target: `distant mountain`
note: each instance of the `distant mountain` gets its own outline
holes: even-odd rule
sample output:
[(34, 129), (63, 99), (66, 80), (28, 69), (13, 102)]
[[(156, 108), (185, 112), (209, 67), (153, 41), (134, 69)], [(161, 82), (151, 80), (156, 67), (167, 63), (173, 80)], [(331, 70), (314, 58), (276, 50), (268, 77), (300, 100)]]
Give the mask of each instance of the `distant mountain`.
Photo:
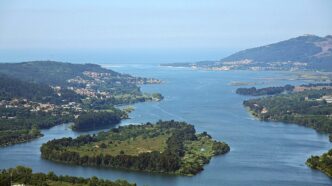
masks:
[[(190, 63), (181, 66), (188, 66), (208, 68), (212, 68), (218, 70), (246, 69), (259, 70), (299, 70), (304, 69), (317, 70), (332, 71), (332, 36), (321, 37), (313, 35), (306, 35), (275, 43), (272, 44), (240, 51), (218, 61)], [(170, 65), (173, 66), (178, 66), (180, 65)]]

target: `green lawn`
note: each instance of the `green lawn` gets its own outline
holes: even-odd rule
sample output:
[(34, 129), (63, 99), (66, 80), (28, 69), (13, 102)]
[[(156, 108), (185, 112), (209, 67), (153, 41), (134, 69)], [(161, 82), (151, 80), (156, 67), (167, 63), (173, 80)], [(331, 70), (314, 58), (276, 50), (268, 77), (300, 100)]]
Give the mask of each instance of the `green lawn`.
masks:
[(69, 138), (65, 138), (49, 141), (41, 147), (42, 155), (43, 158), (67, 163), (82, 165), (122, 168), (140, 171), (144, 171), (186, 175), (194, 175), (203, 170), (204, 164), (208, 163), (213, 156), (227, 153), (230, 149), (227, 144), (213, 140), (210, 135), (205, 132), (197, 134), (193, 126), (183, 122), (172, 121), (159, 121), (155, 124), (147, 123), (143, 125), (131, 125), (114, 128), (107, 132), (101, 132), (94, 136), (89, 135), (81, 136), (75, 139)]
[[(145, 138), (141, 135), (135, 138), (131, 138), (123, 141), (121, 140), (112, 140), (107, 138), (104, 140), (89, 144), (79, 147), (72, 147), (68, 148), (68, 151), (78, 152), (82, 156), (93, 156), (99, 154), (109, 155), (114, 156), (118, 155), (122, 152), (127, 155), (137, 155), (141, 153), (148, 152), (156, 151), (163, 152), (166, 147), (166, 141), (170, 135), (162, 135), (155, 137), (149, 137)], [(102, 144), (106, 144), (106, 148), (102, 148)]]
[(184, 145), (186, 153), (185, 154), (181, 159), (181, 163), (182, 165), (180, 169), (179, 168), (179, 172), (185, 172), (189, 175), (194, 174), (194, 171), (192, 173), (191, 170), (196, 170), (199, 167), (201, 167), (209, 161), (215, 154), (214, 150), (213, 149), (214, 140), (206, 136), (198, 136), (198, 140), (194, 141), (186, 141)]

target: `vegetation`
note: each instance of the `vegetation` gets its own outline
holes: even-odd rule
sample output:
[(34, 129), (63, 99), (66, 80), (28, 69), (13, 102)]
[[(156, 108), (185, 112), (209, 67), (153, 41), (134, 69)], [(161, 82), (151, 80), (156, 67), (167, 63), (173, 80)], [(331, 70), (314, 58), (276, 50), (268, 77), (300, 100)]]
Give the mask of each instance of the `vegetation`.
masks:
[(126, 181), (122, 180), (118, 180), (114, 181), (99, 179), (97, 177), (87, 178), (68, 176), (58, 176), (52, 172), (47, 173), (49, 174), (39, 173), (33, 173), (31, 168), (20, 166), (16, 166), (18, 167), (0, 171), (0, 186), (10, 186), (16, 184), (16, 185), (21, 184), (39, 186), (134, 186), (137, 184), (131, 184)]
[(263, 120), (272, 121), (279, 121), (287, 123), (294, 123), (315, 129), (319, 132), (332, 133), (332, 119), (330, 116), (332, 113), (332, 104), (321, 98), (324, 96), (332, 95), (332, 90), (328, 89), (326, 90), (309, 90), (301, 92), (283, 95), (274, 96), (270, 97), (266, 97), (244, 101), (244, 105), (250, 109), (255, 116)]
[[(311, 62), (316, 62), (319, 60), (319, 56), (314, 56), (322, 51), (321, 47), (316, 44), (319, 42), (328, 41), (331, 36), (323, 37), (316, 36), (312, 35), (307, 35), (305, 36), (301, 36), (287, 40), (275, 43), (265, 46), (258, 47), (245, 50), (236, 53), (223, 59), (223, 61), (236, 61), (246, 59), (251, 59), (258, 62), (285, 62), (289, 61), (300, 62), (307, 62), (311, 60)], [(327, 61), (330, 58), (326, 58)]]
[(11, 108), (5, 108), (0, 106), (0, 146), (5, 146), (29, 141), (42, 136), (39, 129), (46, 129), (62, 123), (67, 123), (65, 122), (73, 121), (73, 116), (69, 115), (65, 116), (55, 116), (50, 113), (41, 111), (33, 112), (26, 108), (15, 107)]
[(112, 129), (108, 132), (102, 132), (97, 135), (89, 135), (81, 136), (75, 139), (69, 138), (56, 139), (43, 144), (41, 148), (42, 158), (59, 162), (81, 165), (121, 168), (140, 171), (156, 172), (174, 174), (193, 175), (202, 170), (204, 165), (215, 155), (223, 154), (229, 151), (229, 146), (225, 143), (214, 141), (207, 133), (196, 134), (193, 126), (184, 122), (168, 121), (160, 121), (155, 124), (148, 123), (143, 125), (131, 125)]
[[(303, 126), (312, 128), (320, 132), (330, 134), (329, 139), (332, 142), (332, 104), (329, 99), (332, 94), (332, 89), (321, 89), (319, 90), (305, 90), (301, 92), (261, 98), (244, 101), (244, 105), (250, 109), (255, 116), (263, 120), (272, 121), (279, 121), (287, 123), (295, 123)], [(320, 156), (312, 156), (307, 160), (306, 164), (312, 168), (320, 170), (332, 178), (332, 149)], [(325, 86), (325, 84), (312, 84), (305, 86), (308, 87)]]
[(279, 94), (285, 92), (289, 92), (293, 91), (294, 87), (295, 86), (290, 85), (286, 85), (282, 87), (270, 87), (258, 89), (255, 88), (257, 87), (245, 88), (238, 88), (236, 91), (237, 94), (244, 95), (257, 96), (268, 95), (272, 95)]
[(19, 130), (6, 130), (0, 131), (0, 147), (2, 146), (6, 146), (14, 144), (26, 142), (31, 140), (43, 136), (37, 128), (33, 128), (29, 130), (25, 129)]
[[(86, 106), (93, 109), (107, 109), (108, 107), (112, 107), (115, 105), (121, 105), (132, 104), (140, 102), (153, 101), (159, 101), (163, 99), (162, 95), (161, 97), (157, 96), (161, 94), (155, 93), (153, 95), (147, 94), (146, 93), (144, 94), (124, 94), (116, 95), (112, 97), (104, 99), (101, 99), (93, 98), (85, 101), (88, 103)], [(154, 95), (155, 95), (155, 97), (153, 96)]]
[(90, 81), (94, 80), (94, 76), (83, 74), (86, 72), (91, 72), (105, 75), (108, 78), (104, 78), (105, 83), (97, 83), (95, 88), (97, 88), (101, 91), (106, 90), (110, 91), (114, 94), (141, 94), (140, 90), (137, 84), (141, 84), (148, 83), (152, 81), (160, 82), (156, 80), (138, 77), (134, 77), (126, 74), (122, 74), (108, 69), (102, 68), (101, 66), (94, 64), (76, 64), (66, 63), (51, 61), (31, 61), (33, 62), (13, 63), (0, 63), (0, 74), (4, 74), (11, 77), (14, 77), (23, 81), (25, 81), (54, 86), (66, 87), (71, 86), (77, 87), (84, 86), (84, 81), (69, 81), (72, 80), (77, 80), (77, 78), (81, 80)]
[(311, 83), (307, 84), (301, 85), (301, 87), (331, 87), (332, 85), (332, 83)]
[(68, 84), (68, 80), (82, 75), (82, 72), (87, 71), (108, 72), (115, 76), (122, 74), (109, 70), (103, 68), (98, 65), (92, 64), (78, 64), (64, 63), (52, 61), (31, 61), (33, 62), (13, 63), (0, 63), (0, 73), (5, 74), (9, 76), (16, 77), (24, 81), (28, 81), (32, 82), (41, 83), (49, 85), (58, 85), (63, 86)]
[(165, 65), (172, 66), (197, 67), (202, 68), (228, 70), (268, 70), (308, 70), (331, 71), (332, 67), (331, 63), (332, 57), (332, 49), (325, 51), (324, 47), (332, 45), (332, 37), (331, 35), (323, 37), (312, 35), (306, 35), (263, 46), (248, 49), (240, 51), (220, 60), (210, 61), (202, 61), (194, 63), (165, 64)]
[(120, 123), (121, 119), (122, 111), (118, 110), (118, 112), (107, 112), (103, 111), (99, 112), (90, 112), (82, 113), (76, 120), (73, 129), (76, 130), (80, 131), (93, 130), (100, 128), (103, 128), (107, 126), (114, 125)]
[(310, 167), (314, 169), (315, 169), (319, 170), (323, 172), (329, 176), (332, 177), (332, 149), (320, 156), (312, 156), (307, 160), (306, 164)]
[(13, 98), (24, 98), (32, 101), (46, 103), (46, 102), (55, 103), (61, 103), (64, 99), (67, 102), (75, 101), (79, 103), (82, 97), (78, 95), (72, 91), (67, 89), (61, 91), (61, 94), (57, 94), (51, 87), (45, 84), (28, 82), (13, 78), (6, 75), (0, 74), (0, 100), (9, 100)]
[[(162, 99), (161, 95), (157, 93), (152, 95), (143, 94), (140, 89), (139, 84), (147, 84), (160, 83), (160, 81), (152, 78), (135, 77), (125, 74), (118, 73), (95, 64), (75, 64), (50, 61), (32, 61), (34, 62), (12, 63), (0, 63), (0, 70), (0, 99), (4, 98), (21, 97), (34, 101), (43, 102), (54, 102), (58, 103), (63, 100), (70, 101), (79, 102), (84, 98), (89, 98), (92, 104), (97, 105), (100, 101), (113, 105), (124, 104), (147, 101), (156, 98)], [(13, 81), (15, 83), (9, 83)]]
[(151, 99), (154, 99), (158, 101), (162, 100), (164, 97), (159, 93), (152, 93), (151, 97), (153, 98)]
[(151, 95), (142, 93), (137, 85), (149, 83), (160, 83), (160, 81), (152, 78), (133, 77), (129, 75), (118, 73), (93, 64), (77, 64), (63, 63), (51, 61), (33, 61), (35, 62), (13, 63), (0, 63), (0, 146), (5, 146), (28, 141), (41, 136), (39, 129), (49, 128), (62, 123), (71, 122), (75, 122), (74, 130), (93, 130), (97, 128), (119, 123), (121, 119), (128, 118), (128, 113), (122, 111), (114, 107), (114, 105), (126, 104), (154, 100), (158, 101), (162, 99), (162, 95), (155, 93)]

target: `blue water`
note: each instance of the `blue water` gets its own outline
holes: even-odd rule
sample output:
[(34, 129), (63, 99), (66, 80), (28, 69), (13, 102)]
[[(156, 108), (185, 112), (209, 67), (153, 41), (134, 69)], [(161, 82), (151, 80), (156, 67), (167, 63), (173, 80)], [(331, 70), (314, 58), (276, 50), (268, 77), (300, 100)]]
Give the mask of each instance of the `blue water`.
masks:
[[(227, 155), (215, 157), (206, 167), (204, 171), (193, 177), (175, 176), (109, 169), (75, 166), (55, 163), (41, 159), (39, 149), (41, 144), (51, 139), (67, 136), (75, 137), (80, 134), (70, 130), (67, 125), (62, 125), (43, 131), (46, 136), (28, 143), (20, 144), (0, 149), (0, 168), (6, 168), (21, 165), (32, 167), (34, 171), (40, 171), (44, 172), (53, 171), (58, 174), (64, 174), (87, 177), (94, 176), (112, 179), (125, 179), (140, 185), (160, 186), (179, 185), (190, 186), (207, 185), (212, 186), (223, 185), (227, 186), (234, 185), (252, 185), (257, 186), (264, 185), (296, 185), (300, 186), (307, 185), (319, 186), (324, 185), (332, 185), (332, 180), (322, 173), (308, 168), (305, 164), (306, 159), (313, 154), (321, 154), (332, 147), (328, 140), (328, 136), (320, 134), (311, 129), (291, 124), (285, 124), (273, 122), (261, 122), (252, 117), (242, 106), (242, 101), (250, 97), (238, 96), (234, 92), (237, 87), (229, 86), (230, 82), (242, 81), (257, 82), (260, 86), (279, 85), (288, 83), (295, 84), (305, 83), (301, 81), (288, 81), (283, 77), (290, 77), (290, 73), (278, 72), (263, 72), (235, 71), (223, 72), (197, 71), (185, 68), (173, 68), (145, 65), (109, 65), (114, 70), (139, 76), (160, 78), (165, 83), (158, 85), (148, 85), (141, 87), (144, 92), (161, 92), (166, 98), (160, 102), (140, 103), (134, 105), (135, 111), (130, 115), (131, 119), (123, 121), (121, 125), (166, 119), (184, 120), (194, 125), (199, 132), (206, 131), (215, 138), (227, 142), (232, 149)], [(271, 77), (277, 80), (266, 79)]]

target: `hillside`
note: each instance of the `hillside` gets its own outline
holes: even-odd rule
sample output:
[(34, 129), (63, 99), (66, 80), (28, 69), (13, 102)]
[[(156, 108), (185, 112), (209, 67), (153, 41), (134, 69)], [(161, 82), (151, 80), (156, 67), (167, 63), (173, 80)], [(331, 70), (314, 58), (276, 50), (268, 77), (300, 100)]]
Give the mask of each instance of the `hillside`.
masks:
[(313, 35), (305, 35), (276, 43), (259, 47), (249, 49), (238, 52), (227, 57), (221, 60), (222, 62), (231, 61), (238, 61), (248, 59), (254, 62), (280, 62), (284, 61), (303, 62), (318, 62), (332, 59), (332, 36), (321, 37)]
[(22, 166), (17, 166), (14, 168), (5, 169), (0, 171), (0, 186), (9, 186), (13, 185), (22, 186), (76, 186), (130, 186), (136, 186), (136, 183), (130, 183), (125, 180), (114, 180), (116, 181), (100, 179), (94, 176), (90, 178), (77, 177), (65, 175), (57, 175), (53, 172), (43, 173), (35, 173), (31, 168)]
[(64, 92), (72, 91), (81, 96), (99, 99), (101, 98), (106, 99), (115, 99), (111, 101), (114, 104), (120, 104), (140, 101), (144, 101), (146, 97), (144, 97), (138, 85), (143, 84), (160, 83), (160, 81), (152, 78), (147, 78), (135, 77), (125, 74), (123, 74), (107, 69), (95, 64), (75, 64), (50, 61), (32, 61), (34, 62), (10, 63), (0, 63), (0, 74), (26, 82), (51, 86), (56, 92), (64, 94)]
[(40, 100), (44, 97), (51, 96), (56, 96), (54, 91), (48, 86), (43, 84), (37, 84), (23, 81), (0, 74), (0, 99), (7, 99), (13, 97), (25, 97), (31, 99), (35, 99)]
[[(262, 70), (313, 70), (332, 71), (332, 36), (321, 37), (313, 35), (306, 35), (263, 46), (248, 49), (237, 52), (227, 57), (217, 61), (213, 61), (192, 63), (182, 63), (180, 66), (190, 66), (194, 67), (209, 68), (213, 70), (232, 70), (239, 69)], [(174, 64), (164, 64), (171, 66), (179, 66)]]
[(80, 98), (81, 97), (72, 91), (68, 90), (64, 90), (61, 92), (63, 93), (58, 95), (51, 87), (45, 84), (40, 83), (36, 83), (24, 81), (14, 78), (10, 77), (6, 75), (0, 74), (0, 100), (8, 100), (14, 98), (24, 98), (32, 101), (45, 102), (58, 103), (62, 101), (63, 100), (74, 101), (78, 101), (79, 103)]
[(0, 63), (0, 72), (9, 76), (13, 76), (17, 78), (22, 80), (55, 85), (63, 85), (67, 83), (67, 80), (81, 75), (85, 71), (108, 72), (115, 76), (119, 74), (113, 71), (101, 68), (100, 66), (92, 64), (77, 64), (65, 63), (50, 61), (31, 61), (33, 62), (11, 63)]
[(154, 83), (158, 83), (159, 80), (137, 77), (118, 73), (93, 64), (75, 64), (47, 61), (34, 61), (36, 62), (12, 63), (6, 63), (0, 64), (0, 146), (5, 146), (29, 141), (41, 136), (40, 129), (49, 128), (62, 123), (75, 122), (76, 130), (92, 130), (96, 128), (117, 124), (122, 119), (128, 118), (128, 113), (119, 109), (114, 107), (114, 105), (148, 101), (158, 101), (164, 98), (160, 93), (145, 94), (140, 91), (139, 84)]
[(32, 62), (12, 63), (0, 63), (0, 73), (15, 77), (22, 80), (53, 85), (67, 85), (69, 84), (68, 80), (75, 78), (78, 76), (82, 76), (83, 72), (87, 72), (106, 73), (116, 81), (126, 80), (131, 83), (144, 83), (149, 79), (137, 77), (134, 77), (126, 74), (122, 74), (109, 69), (102, 68), (100, 65), (94, 64), (76, 64), (60, 62), (52, 61), (30, 61)]

